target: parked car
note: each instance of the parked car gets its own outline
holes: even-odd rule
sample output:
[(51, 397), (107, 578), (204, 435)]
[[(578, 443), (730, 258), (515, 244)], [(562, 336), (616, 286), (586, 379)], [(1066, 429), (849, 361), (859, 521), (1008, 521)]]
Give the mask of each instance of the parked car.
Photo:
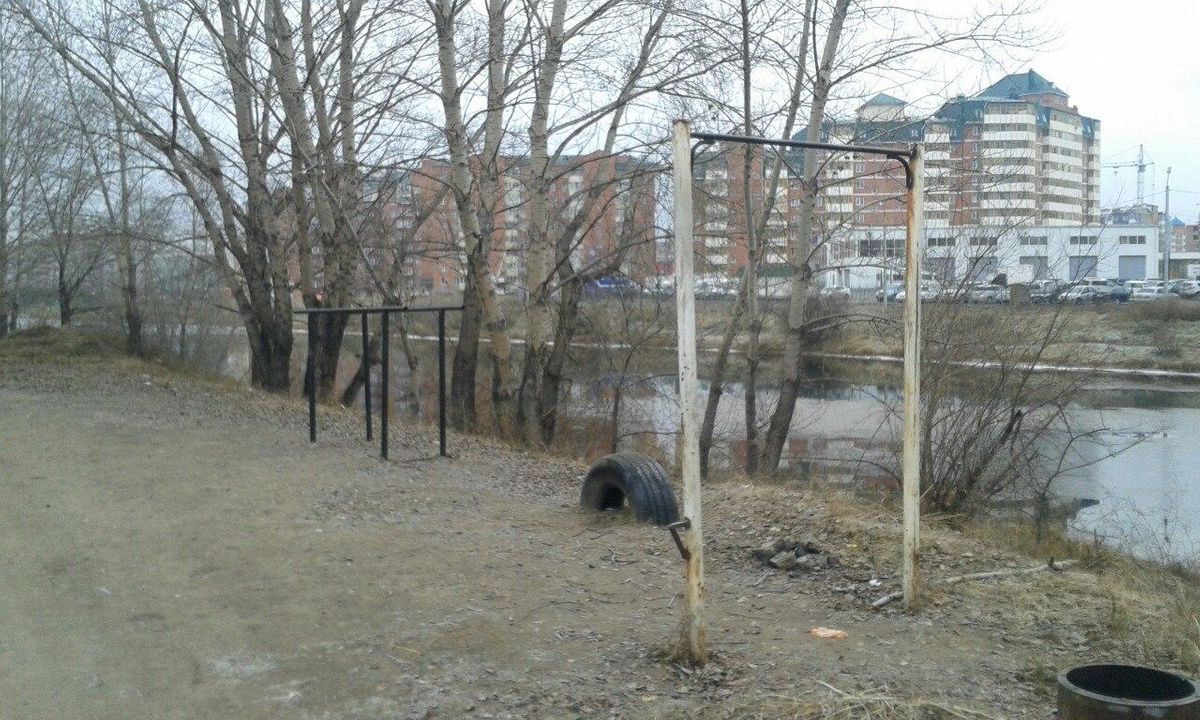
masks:
[(1113, 289), (1117, 283), (1110, 280), (1099, 278), (1085, 278), (1072, 283), (1070, 288), (1059, 296), (1060, 301), (1076, 303), (1089, 302), (1101, 302), (1113, 300)]
[(1172, 282), (1167, 292), (1178, 296), (1185, 299), (1194, 299), (1200, 295), (1200, 283), (1192, 280), (1182, 280)]
[(739, 283), (737, 279), (723, 275), (708, 275), (695, 279), (695, 292), (698, 297), (707, 298), (726, 297), (738, 295)]
[(588, 283), (584, 288), (585, 296), (594, 298), (605, 297), (615, 297), (628, 296), (640, 294), (642, 288), (626, 276), (611, 276), (597, 279)]
[(822, 298), (839, 301), (849, 301), (851, 298), (851, 292), (849, 288), (841, 285), (833, 285), (821, 288), (820, 295)]
[(878, 302), (884, 302), (885, 300), (889, 302), (894, 302), (898, 293), (903, 289), (903, 286), (899, 284), (891, 284), (885, 288), (881, 288), (875, 292), (875, 297)]
[(1007, 302), (1009, 298), (1008, 288), (997, 285), (986, 284), (972, 287), (967, 293), (967, 302), (972, 303), (986, 303), (990, 304)]
[(1135, 302), (1154, 301), (1164, 299), (1166, 295), (1162, 287), (1146, 284), (1142, 284), (1133, 290), (1131, 300)]
[(1030, 300), (1034, 303), (1046, 303), (1055, 301), (1062, 290), (1062, 286), (1060, 282), (1056, 280), (1041, 280), (1033, 283), (1030, 287)]
[(1096, 287), (1082, 283), (1071, 286), (1064, 292), (1059, 295), (1059, 302), (1079, 304), (1098, 302), (1106, 298), (1107, 293), (1100, 293)]
[[(933, 302), (938, 300), (942, 294), (942, 289), (940, 285), (936, 284), (922, 284), (920, 291), (920, 300), (923, 302)], [(895, 298), (896, 302), (905, 302), (906, 298), (906, 291), (902, 289), (897, 293)]]

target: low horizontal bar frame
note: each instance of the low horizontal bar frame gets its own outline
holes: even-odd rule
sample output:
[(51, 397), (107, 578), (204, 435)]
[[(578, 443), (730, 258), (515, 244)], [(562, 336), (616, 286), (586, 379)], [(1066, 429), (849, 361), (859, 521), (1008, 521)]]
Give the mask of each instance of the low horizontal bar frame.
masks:
[(311, 329), (317, 315), (354, 315), (362, 318), (363, 362), (367, 370), (364, 380), (366, 425), (367, 440), (371, 440), (372, 428), (370, 393), (370, 364), (367, 316), (373, 314), (381, 315), (382, 350), (381, 354), (382, 377), (380, 419), (381, 430), (380, 437), (381, 456), (385, 461), (389, 458), (390, 333), (388, 320), (392, 314), (418, 313), (425, 312), (438, 314), (438, 415), (439, 455), (447, 458), (446, 375), (445, 362), (446, 344), (445, 314), (449, 312), (464, 311), (464, 305), (449, 306), (410, 307), (406, 306), (315, 308), (296, 309), (293, 313), (308, 316), (309, 328), (309, 353), (306, 375), (309, 394), (309, 438), (312, 443), (316, 442), (316, 425), (317, 365), (311, 357), (315, 334)]
[(412, 307), (402, 306), (388, 306), (353, 308), (303, 308), (294, 310), (294, 314), (364, 314), (434, 312), (448, 312), (464, 310), (465, 306), (461, 305), (449, 306)]

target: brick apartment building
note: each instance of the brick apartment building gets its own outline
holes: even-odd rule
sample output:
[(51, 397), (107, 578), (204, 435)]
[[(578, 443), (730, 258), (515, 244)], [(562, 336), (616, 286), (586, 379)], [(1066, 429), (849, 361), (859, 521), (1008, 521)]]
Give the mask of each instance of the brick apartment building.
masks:
[[(560, 236), (593, 192), (598, 193), (589, 215), (583, 218), (570, 251), (573, 266), (581, 271), (619, 263), (621, 271), (638, 278), (654, 273), (655, 235), (655, 169), (630, 156), (593, 154), (560, 157), (552, 169), (550, 237)], [(448, 164), (444, 160), (429, 158), (414, 169), (395, 172), (373, 181), (363, 200), (369, 208), (365, 242), (372, 263), (396, 262), (402, 264), (407, 292), (415, 295), (462, 290), (467, 252), (453, 194), (447, 191)], [(500, 197), (484, 218), (490, 218), (492, 246), (489, 262), (496, 285), (501, 292), (524, 291), (524, 262), (530, 236), (528, 203), (529, 165), (527, 157), (503, 156), (498, 161), (501, 178)]]

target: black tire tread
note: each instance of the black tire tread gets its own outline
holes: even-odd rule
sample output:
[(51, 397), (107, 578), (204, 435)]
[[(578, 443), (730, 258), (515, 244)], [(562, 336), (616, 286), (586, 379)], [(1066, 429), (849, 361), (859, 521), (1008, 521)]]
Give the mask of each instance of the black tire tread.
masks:
[(586, 508), (599, 510), (604, 488), (614, 485), (620, 489), (639, 520), (665, 525), (678, 520), (679, 512), (675, 496), (665, 471), (658, 462), (642, 454), (630, 452), (619, 452), (599, 458), (590, 467), (585, 477), (581, 495), (581, 504)]

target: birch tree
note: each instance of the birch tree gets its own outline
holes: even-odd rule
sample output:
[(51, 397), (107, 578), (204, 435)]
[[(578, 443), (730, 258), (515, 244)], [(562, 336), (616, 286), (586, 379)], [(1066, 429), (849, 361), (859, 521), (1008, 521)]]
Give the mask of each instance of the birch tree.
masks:
[(5, 8), (0, 7), (0, 339), (16, 324), (17, 300), (12, 283), (30, 266), (31, 258), (27, 251), (30, 247), (35, 223), (33, 205), (37, 198), (36, 180), (45, 169), (45, 162), (54, 144), (51, 140), (52, 126), (43, 120), (52, 113), (41, 80), (50, 67), (48, 54)]

